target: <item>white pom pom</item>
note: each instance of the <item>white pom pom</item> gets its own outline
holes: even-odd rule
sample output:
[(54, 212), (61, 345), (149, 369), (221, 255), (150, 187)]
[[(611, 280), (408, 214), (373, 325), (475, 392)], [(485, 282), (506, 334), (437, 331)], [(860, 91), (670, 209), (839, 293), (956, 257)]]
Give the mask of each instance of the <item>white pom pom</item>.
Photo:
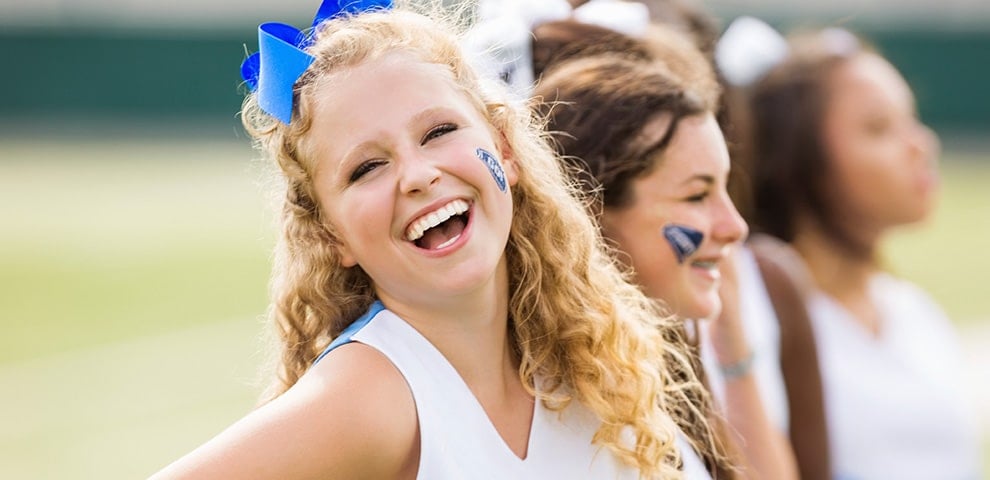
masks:
[(479, 74), (490, 79), (497, 79), (506, 84), (512, 93), (522, 98), (527, 98), (534, 82), (532, 64), (531, 45), (532, 39), (529, 28), (520, 18), (507, 16), (495, 18), (476, 24), (461, 41), (468, 59)]
[(566, 0), (515, 0), (508, 2), (517, 4), (518, 11), (521, 17), (528, 23), (528, 27), (531, 28), (540, 24), (555, 21), (567, 19), (571, 15), (572, 9), (570, 3)]
[(573, 15), (576, 21), (611, 29), (633, 37), (642, 37), (645, 33), (650, 22), (649, 9), (642, 3), (617, 0), (593, 0), (573, 10)]
[(786, 58), (789, 49), (786, 40), (776, 31), (766, 23), (753, 17), (744, 16), (736, 19), (730, 24), (717, 43), (715, 51), (715, 58), (718, 69), (730, 84), (741, 86), (749, 85)]
[(860, 43), (856, 36), (844, 29), (836, 27), (825, 28), (821, 33), (822, 40), (827, 49), (832, 53), (836, 55), (848, 55), (855, 52), (861, 48)]

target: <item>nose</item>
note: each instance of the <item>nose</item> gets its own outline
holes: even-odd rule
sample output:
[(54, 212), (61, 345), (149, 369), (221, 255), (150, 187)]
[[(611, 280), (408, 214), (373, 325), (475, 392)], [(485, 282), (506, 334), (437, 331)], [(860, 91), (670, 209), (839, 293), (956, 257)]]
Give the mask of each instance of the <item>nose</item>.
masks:
[(912, 127), (906, 135), (908, 144), (915, 157), (920, 157), (927, 162), (935, 160), (940, 155), (941, 146), (939, 138), (933, 130), (921, 122), (915, 121)]
[(401, 193), (409, 195), (413, 195), (423, 193), (428, 191), (440, 181), (441, 175), (440, 169), (436, 166), (432, 160), (417, 153), (409, 153), (402, 156), (395, 161), (399, 164), (399, 188)]
[(715, 203), (713, 214), (712, 237), (719, 242), (725, 244), (730, 244), (739, 242), (747, 237), (748, 233), (748, 226), (732, 202), (727, 193), (723, 192), (720, 196), (719, 201)]

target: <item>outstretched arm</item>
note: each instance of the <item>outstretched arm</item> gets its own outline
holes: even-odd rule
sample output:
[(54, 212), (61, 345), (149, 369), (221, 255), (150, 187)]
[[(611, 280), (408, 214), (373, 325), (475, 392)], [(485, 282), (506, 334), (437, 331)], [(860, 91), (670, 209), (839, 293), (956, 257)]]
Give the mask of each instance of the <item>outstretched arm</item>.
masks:
[(334, 478), (415, 478), (418, 458), (418, 427), (414, 402), (410, 391), (402, 376), (382, 354), (367, 345), (352, 343), (337, 349), (304, 376), (287, 392), (249, 414), (208, 442), (151, 477), (155, 480), (205, 478), (299, 479)]

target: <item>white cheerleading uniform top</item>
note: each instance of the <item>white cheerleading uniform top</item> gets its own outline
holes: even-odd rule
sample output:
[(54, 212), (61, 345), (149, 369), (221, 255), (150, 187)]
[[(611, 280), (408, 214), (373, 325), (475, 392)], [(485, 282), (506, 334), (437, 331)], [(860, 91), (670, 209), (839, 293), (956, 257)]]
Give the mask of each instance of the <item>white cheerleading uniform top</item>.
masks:
[(948, 319), (938, 306), (916, 286), (886, 274), (877, 274), (870, 281), (869, 294), (881, 317), (881, 336), (877, 337), (867, 330), (838, 302), (821, 292), (816, 292), (808, 302), (821, 366), (833, 469), (837, 480), (977, 480), (980, 476), (978, 435), (973, 411), (965, 390), (963, 364), (960, 349)]
[[(410, 325), (387, 309), (379, 302), (375, 302), (367, 313), (352, 324), (322, 353), (317, 362), (336, 347), (354, 341), (371, 346), (386, 356), (404, 377), (413, 395), (418, 417), (420, 440), (420, 458), (417, 478), (433, 480), (490, 479), (494, 480), (603, 479), (633, 480), (639, 478), (639, 471), (626, 465), (608, 450), (592, 444), (592, 438), (601, 422), (578, 402), (573, 402), (559, 414), (547, 409), (538, 400), (535, 405), (526, 459), (520, 459), (505, 443), (474, 396), (455, 369), (431, 343)], [(678, 442), (685, 467), (685, 479), (711, 480), (700, 459), (679, 434)]]
[[(771, 422), (779, 431), (786, 434), (789, 430), (789, 409), (785, 383), (780, 365), (780, 330), (778, 318), (752, 251), (745, 245), (738, 249), (735, 259), (737, 269), (741, 320), (746, 339), (754, 354), (752, 367), (762, 403)], [(725, 411), (725, 382), (712, 343), (707, 320), (701, 324), (701, 357), (712, 395), (723, 412)]]

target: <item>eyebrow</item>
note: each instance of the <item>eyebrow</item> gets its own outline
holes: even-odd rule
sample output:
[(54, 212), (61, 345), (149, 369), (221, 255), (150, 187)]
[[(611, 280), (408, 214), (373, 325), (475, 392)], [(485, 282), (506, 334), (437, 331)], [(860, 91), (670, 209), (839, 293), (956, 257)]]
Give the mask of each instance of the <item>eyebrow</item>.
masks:
[[(430, 106), (418, 112), (410, 117), (405, 124), (406, 127), (426, 123), (430, 118), (438, 116), (443, 113), (446, 113), (463, 117), (458, 111), (446, 106)], [(378, 138), (375, 137), (362, 142), (355, 146), (347, 150), (341, 158), (346, 162), (355, 152), (359, 152), (369, 147), (378, 143)]]
[(685, 185), (695, 181), (701, 181), (708, 185), (712, 185), (716, 183), (715, 177), (711, 175), (707, 174), (695, 174), (680, 183), (683, 185)]
[(413, 125), (423, 123), (432, 117), (438, 116), (443, 113), (450, 114), (455, 114), (462, 117), (458, 111), (446, 106), (432, 106), (421, 111), (412, 116), (407, 123), (407, 125)]

